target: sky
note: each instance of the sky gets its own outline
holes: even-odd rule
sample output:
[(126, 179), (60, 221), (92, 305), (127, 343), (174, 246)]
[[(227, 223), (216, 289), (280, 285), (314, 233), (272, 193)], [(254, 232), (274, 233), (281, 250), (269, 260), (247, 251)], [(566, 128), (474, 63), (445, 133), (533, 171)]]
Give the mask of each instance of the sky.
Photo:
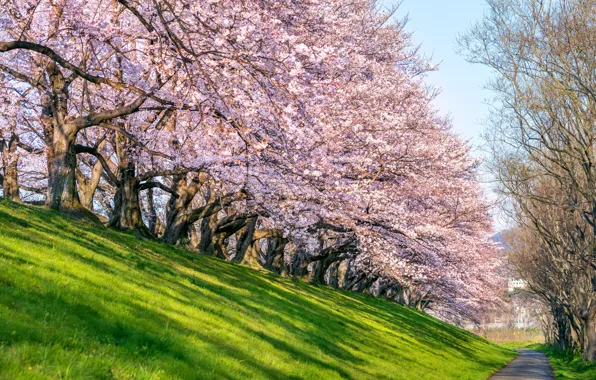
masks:
[[(412, 34), (413, 43), (420, 46), (421, 52), (435, 63), (439, 64), (438, 71), (430, 73), (426, 82), (440, 88), (441, 92), (435, 101), (435, 105), (443, 115), (450, 115), (456, 133), (471, 143), (474, 149), (474, 155), (485, 156), (481, 134), (485, 129), (483, 122), (489, 114), (489, 100), (492, 93), (484, 88), (491, 75), (491, 71), (484, 66), (468, 63), (456, 50), (456, 38), (470, 28), (472, 24), (481, 19), (488, 6), (485, 0), (403, 0), (395, 16), (401, 18), (408, 15), (409, 21), (405, 29)], [(485, 193), (489, 200), (496, 201), (497, 197), (493, 189), (492, 177), (483, 170), (481, 177)], [(508, 228), (508, 222), (500, 211), (497, 203), (493, 211), (493, 224), (496, 231)], [(398, 3), (401, 0), (382, 0), (384, 5), (389, 7)]]
[[(484, 128), (481, 124), (488, 114), (488, 108), (486, 99), (490, 97), (490, 92), (483, 88), (490, 76), (490, 70), (480, 65), (474, 65), (467, 62), (456, 52), (456, 39), (458, 35), (464, 33), (473, 23), (481, 18), (487, 6), (485, 0), (404, 0), (396, 13), (397, 17), (409, 16), (409, 21), (405, 29), (413, 34), (413, 43), (421, 46), (421, 50), (424, 55), (432, 58), (432, 62), (439, 64), (439, 70), (429, 75), (427, 82), (441, 88), (442, 92), (436, 100), (435, 104), (443, 114), (449, 114), (452, 118), (456, 133), (467, 139), (471, 139), (471, 143), (478, 148), (482, 143), (480, 135)], [(396, 4), (400, 0), (384, 0), (383, 5), (390, 6)]]

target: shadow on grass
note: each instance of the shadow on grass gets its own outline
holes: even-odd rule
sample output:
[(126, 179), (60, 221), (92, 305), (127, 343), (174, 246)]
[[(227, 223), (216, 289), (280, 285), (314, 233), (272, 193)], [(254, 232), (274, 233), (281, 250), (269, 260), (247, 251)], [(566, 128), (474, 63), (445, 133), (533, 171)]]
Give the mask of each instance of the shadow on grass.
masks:
[[(0, 241), (0, 261), (11, 265), (12, 277), (0, 277), (1, 301), (10, 308), (11, 317), (0, 329), (0, 345), (8, 347), (25, 342), (45, 345), (60, 341), (67, 350), (84, 350), (87, 346), (98, 347), (131, 364), (143, 359), (156, 366), (164, 358), (170, 365), (162, 369), (174, 376), (203, 374), (207, 377), (242, 378), (248, 376), (275, 378), (291, 378), (296, 375), (291, 367), (274, 368), (265, 358), (263, 353), (229, 342), (210, 331), (242, 331), (238, 338), (248, 342), (255, 340), (270, 347), (281, 357), (330, 371), (345, 379), (354, 378), (353, 373), (370, 378), (374, 375), (366, 369), (381, 355), (390, 352), (392, 357), (386, 359), (423, 368), (430, 368), (404, 349), (403, 344), (435, 356), (458, 355), (488, 367), (498, 367), (504, 363), (478, 352), (479, 347), (468, 344), (481, 342), (477, 337), (427, 316), (365, 295), (343, 292), (284, 279), (273, 274), (256, 271), (208, 257), (199, 256), (151, 241), (143, 241), (132, 235), (64, 219), (55, 212), (0, 202), (0, 235), (30, 245), (25, 247)], [(218, 363), (218, 357), (227, 357), (246, 371), (241, 374)], [(388, 338), (380, 341), (378, 332), (371, 332), (371, 324), (379, 324)], [(56, 264), (38, 259), (39, 255), (60, 255)], [(47, 316), (62, 316), (52, 329), (48, 329)], [(162, 305), (147, 305), (146, 293), (153, 295)], [(75, 272), (66, 262), (70, 261), (86, 268), (84, 272)], [(206, 351), (193, 349), (196, 340), (206, 347)], [(198, 309), (202, 315), (195, 323), (181, 323), (196, 318)], [(47, 289), (37, 288), (38, 283), (51, 284)], [(32, 248), (45, 251), (31, 255), (28, 251)], [(76, 289), (64, 288), (63, 283), (73, 284)], [(59, 283), (51, 274), (65, 280)]]

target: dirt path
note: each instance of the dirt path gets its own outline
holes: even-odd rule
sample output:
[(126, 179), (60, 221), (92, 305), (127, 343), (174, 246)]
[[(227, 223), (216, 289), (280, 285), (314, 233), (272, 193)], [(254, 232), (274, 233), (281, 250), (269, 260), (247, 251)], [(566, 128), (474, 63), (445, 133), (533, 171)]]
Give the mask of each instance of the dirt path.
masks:
[(549, 360), (545, 355), (533, 350), (518, 350), (519, 354), (512, 362), (500, 370), (488, 380), (555, 380)]

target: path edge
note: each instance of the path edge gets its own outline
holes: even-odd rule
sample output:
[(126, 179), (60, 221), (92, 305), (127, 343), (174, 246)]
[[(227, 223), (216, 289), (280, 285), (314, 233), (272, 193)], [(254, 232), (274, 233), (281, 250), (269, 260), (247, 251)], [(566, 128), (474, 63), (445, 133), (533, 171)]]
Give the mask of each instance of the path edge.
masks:
[[(501, 367), (497, 369), (492, 373), (489, 376), (486, 380), (490, 380), (495, 374), (513, 362), (519, 355), (519, 349), (514, 349), (516, 352), (516, 354), (511, 360)], [(552, 369), (552, 364), (551, 366), (551, 371)], [(549, 358), (549, 362), (550, 364), (550, 360)]]

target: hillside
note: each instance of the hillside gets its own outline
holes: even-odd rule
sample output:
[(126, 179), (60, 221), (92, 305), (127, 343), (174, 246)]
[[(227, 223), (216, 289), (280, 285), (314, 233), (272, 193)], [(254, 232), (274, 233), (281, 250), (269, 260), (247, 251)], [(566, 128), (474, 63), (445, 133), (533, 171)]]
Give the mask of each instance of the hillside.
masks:
[(430, 317), (383, 300), (311, 285), (207, 257), (195, 255), (154, 242), (140, 240), (135, 236), (67, 219), (52, 211), (0, 202), (0, 379), (72, 378), (127, 379), (282, 378), (305, 379), (484, 379), (515, 356), (513, 352), (496, 346), (476, 336)]

